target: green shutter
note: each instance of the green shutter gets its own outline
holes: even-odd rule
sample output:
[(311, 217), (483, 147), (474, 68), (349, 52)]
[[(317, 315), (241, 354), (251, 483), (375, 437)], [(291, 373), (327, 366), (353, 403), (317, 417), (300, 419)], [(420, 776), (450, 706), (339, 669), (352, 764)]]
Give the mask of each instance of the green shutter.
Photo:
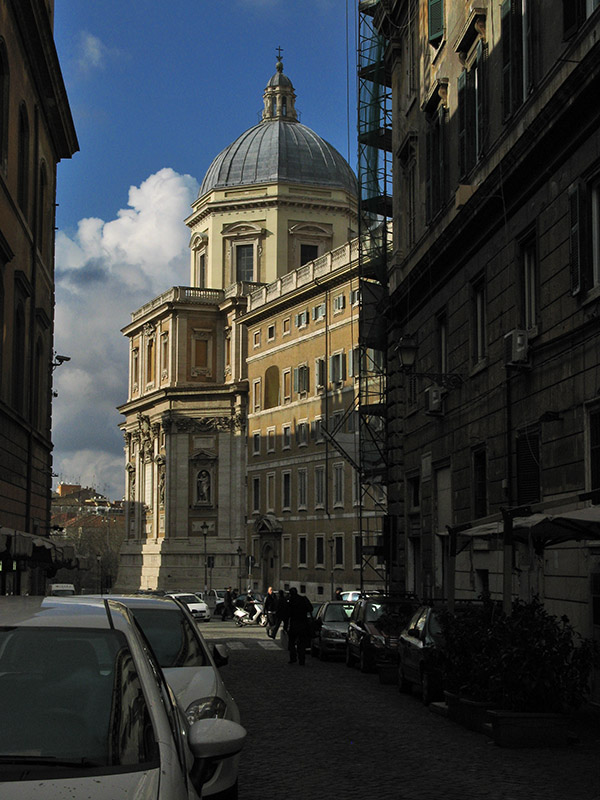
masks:
[(429, 42), (435, 45), (443, 37), (444, 31), (444, 4), (443, 0), (429, 0), (429, 12), (428, 16), (429, 32)]

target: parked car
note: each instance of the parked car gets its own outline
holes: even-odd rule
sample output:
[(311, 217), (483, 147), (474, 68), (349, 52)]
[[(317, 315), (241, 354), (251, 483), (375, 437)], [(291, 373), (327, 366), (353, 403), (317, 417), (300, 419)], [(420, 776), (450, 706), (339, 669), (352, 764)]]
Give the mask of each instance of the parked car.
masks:
[(425, 705), (441, 697), (443, 692), (442, 665), (443, 639), (435, 608), (431, 606), (419, 606), (400, 635), (398, 673), (398, 687), (401, 692), (411, 691), (413, 685), (420, 687), (422, 699)]
[(321, 660), (325, 660), (329, 657), (336, 656), (344, 657), (349, 620), (354, 607), (354, 602), (332, 601), (321, 604), (314, 618), (315, 623), (311, 646), (312, 655), (317, 655)]
[(198, 597), (205, 602), (212, 611), (212, 616), (221, 616), (223, 611), (223, 607), (226, 590), (208, 589), (209, 590), (194, 592)]
[(377, 595), (364, 597), (356, 602), (349, 622), (346, 646), (346, 665), (353, 666), (357, 661), (362, 672), (369, 672), (379, 665), (396, 663), (398, 656), (398, 645), (400, 633), (414, 612), (417, 603), (411, 598), (395, 598)]
[[(240, 723), (240, 714), (236, 702), (227, 690), (218, 669), (228, 663), (229, 651), (226, 644), (216, 644), (209, 648), (190, 613), (187, 605), (175, 596), (112, 595), (111, 598), (125, 605), (133, 614), (149, 642), (170, 687), (176, 696), (189, 724), (199, 719), (217, 717)], [(222, 759), (204, 788), (204, 797), (222, 800), (237, 800), (239, 756), (235, 755), (231, 759)]]
[(169, 592), (166, 596), (174, 597), (180, 602), (185, 604), (196, 621), (201, 621), (208, 622), (211, 618), (211, 613), (207, 603), (195, 594), (191, 593), (174, 593)]
[(202, 785), (216, 762), (240, 752), (246, 733), (240, 725), (228, 719), (199, 719), (190, 725), (130, 610), (112, 598), (53, 597), (0, 597), (0, 705), (3, 714), (0, 729), (0, 798), (11, 800), (57, 797), (143, 797), (148, 800), (198, 800), (202, 795)]

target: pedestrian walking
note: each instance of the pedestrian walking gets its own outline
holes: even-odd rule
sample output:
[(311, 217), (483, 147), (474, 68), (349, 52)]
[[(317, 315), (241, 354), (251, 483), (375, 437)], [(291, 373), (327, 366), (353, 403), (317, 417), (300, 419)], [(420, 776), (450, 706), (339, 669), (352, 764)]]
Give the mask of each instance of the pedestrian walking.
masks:
[(343, 599), (342, 596), (342, 589), (341, 587), (337, 587), (335, 591), (334, 600), (336, 601), (340, 601)]
[(272, 638), (274, 638), (273, 631), (276, 625), (277, 613), (278, 597), (273, 591), (273, 587), (269, 586), (265, 597), (263, 609), (267, 616), (267, 635)]
[(287, 603), (284, 591), (279, 589), (276, 599), (276, 608), (274, 616), (274, 624), (270, 634), (271, 638), (276, 639), (277, 635), (280, 626), (284, 620)]
[(311, 626), (312, 605), (306, 596), (298, 594), (296, 587), (290, 587), (289, 595), (285, 610), (283, 621), (288, 637), (289, 664), (297, 663), (300, 665), (305, 665), (306, 651), (309, 641)]
[(228, 587), (225, 592), (224, 602), (223, 606), (222, 617), (222, 621), (225, 621), (229, 617), (233, 618), (234, 613), (233, 598), (231, 590), (231, 587)]

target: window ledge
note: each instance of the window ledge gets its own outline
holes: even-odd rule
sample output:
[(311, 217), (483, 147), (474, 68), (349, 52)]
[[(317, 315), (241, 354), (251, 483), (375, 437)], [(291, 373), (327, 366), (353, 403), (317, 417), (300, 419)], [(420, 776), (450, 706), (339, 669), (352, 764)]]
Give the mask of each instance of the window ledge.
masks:
[(485, 371), (488, 367), (488, 360), (487, 356), (472, 367), (469, 373), (469, 378), (481, 372)]

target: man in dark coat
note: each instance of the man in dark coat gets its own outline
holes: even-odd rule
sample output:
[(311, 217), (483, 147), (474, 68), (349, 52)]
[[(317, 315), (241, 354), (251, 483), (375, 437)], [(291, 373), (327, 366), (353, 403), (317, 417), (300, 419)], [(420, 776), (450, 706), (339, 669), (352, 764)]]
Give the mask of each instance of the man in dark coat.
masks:
[(264, 611), (267, 615), (268, 624), (267, 627), (267, 635), (273, 639), (273, 631), (275, 630), (277, 613), (277, 603), (278, 605), (277, 595), (273, 592), (273, 588), (269, 586), (264, 602)]
[(309, 641), (311, 626), (312, 605), (306, 596), (300, 595), (295, 587), (291, 587), (283, 619), (288, 638), (289, 664), (297, 662), (300, 666), (305, 664), (306, 651)]
[(223, 608), (222, 613), (222, 621), (224, 621), (229, 617), (233, 617), (234, 608), (233, 605), (233, 599), (231, 589), (232, 588), (228, 587), (225, 593)]

